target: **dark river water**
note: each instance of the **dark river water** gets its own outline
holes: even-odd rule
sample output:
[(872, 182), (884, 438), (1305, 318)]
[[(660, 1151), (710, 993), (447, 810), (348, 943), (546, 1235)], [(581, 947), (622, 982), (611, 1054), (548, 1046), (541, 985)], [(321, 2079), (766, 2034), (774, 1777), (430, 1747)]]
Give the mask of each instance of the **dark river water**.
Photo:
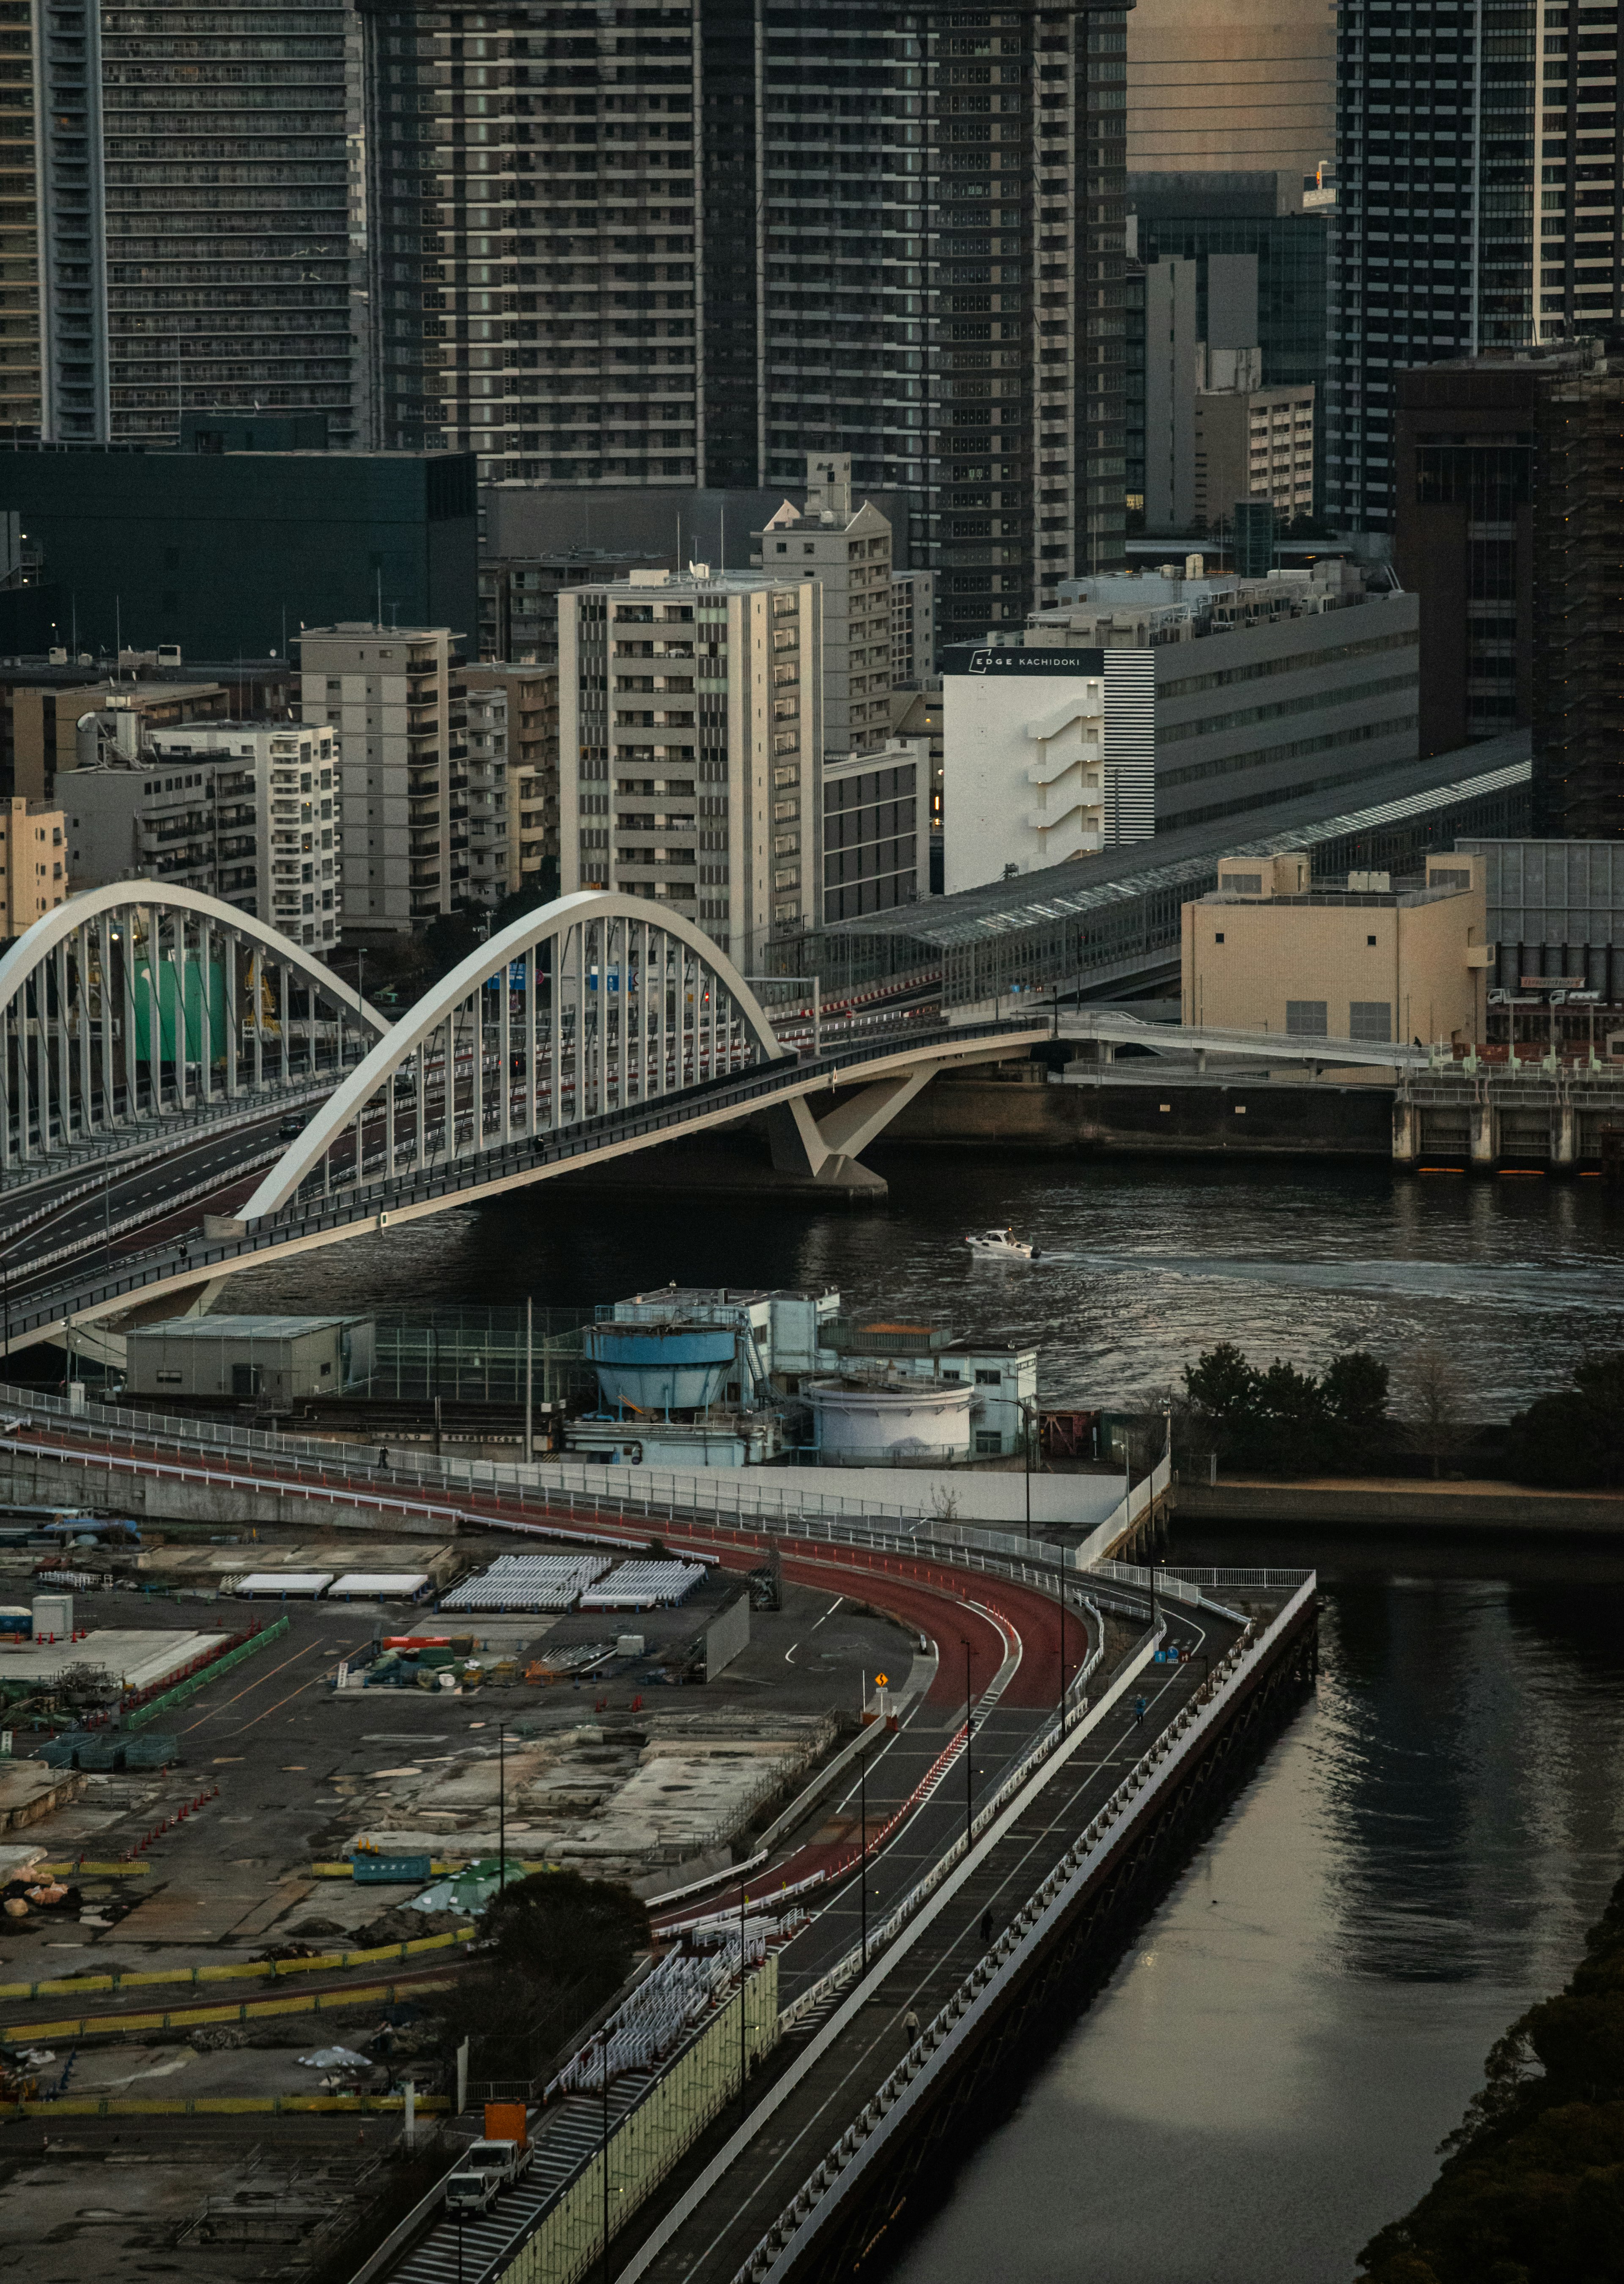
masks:
[[(546, 1183), (517, 1199), (347, 1241), (281, 1269), (238, 1276), (223, 1307), (413, 1310), (458, 1304), (590, 1304), (662, 1283), (839, 1287), (858, 1308), (905, 1309), (949, 1317), (961, 1330), (1021, 1336), (1039, 1346), (1042, 1399), (1089, 1404), (1167, 1384), (1203, 1347), (1234, 1339), (1258, 1358), (1315, 1365), (1349, 1345), (1367, 1345), (1399, 1368), (1418, 1347), (1443, 1348), (1467, 1373), (1475, 1402), (1491, 1417), (1559, 1381), (1587, 1346), (1624, 1341), (1624, 1193), (1592, 1184), (1393, 1177), (1384, 1168), (1048, 1162), (982, 1154), (872, 1154), (892, 1185), (885, 1208), (824, 1210), (746, 1199), (701, 1201), (651, 1192), (592, 1195)], [(1006, 1222), (1041, 1247), (1043, 1258), (1019, 1266), (972, 1258), (959, 1240), (966, 1230)]]
[[(1527, 2003), (1564, 1979), (1624, 1861), (1624, 1555), (1230, 1537), (1179, 1542), (1174, 1559), (1314, 1564), (1325, 1587), (1321, 1683), (1089, 2011), (960, 2173), (943, 2211), (892, 2262), (891, 2284), (1347, 2284), (1359, 2246), (1425, 2189), (1495, 2038)], [(238, 1278), (223, 1307), (303, 1309), (595, 1302), (661, 1282), (838, 1285), (855, 1306), (937, 1312), (970, 1329), (1035, 1340), (1045, 1401), (1099, 1402), (1162, 1385), (1216, 1340), (1309, 1365), (1358, 1343), (1401, 1366), (1420, 1347), (1445, 1349), (1489, 1417), (1559, 1381), (1587, 1347), (1624, 1341), (1624, 1199), (1593, 1184), (1394, 1180), (1381, 1169), (1058, 1163), (891, 1154), (889, 1206), (860, 1213), (642, 1194), (596, 1199), (544, 1185), (525, 1201), (340, 1246), (278, 1272)], [(1046, 1252), (1023, 1269), (973, 1263), (957, 1240), (968, 1228), (1009, 1220)]]

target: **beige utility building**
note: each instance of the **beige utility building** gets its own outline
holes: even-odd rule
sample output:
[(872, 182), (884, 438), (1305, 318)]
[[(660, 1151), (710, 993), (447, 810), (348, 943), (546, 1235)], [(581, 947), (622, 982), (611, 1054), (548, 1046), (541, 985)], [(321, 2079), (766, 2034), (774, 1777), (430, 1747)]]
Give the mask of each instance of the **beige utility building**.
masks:
[(1311, 881), (1307, 853), (1221, 859), (1216, 891), (1183, 907), (1182, 1002), (1184, 1024), (1366, 1043), (1424, 1044), (1483, 1037), (1484, 994), (1495, 955), (1487, 941), (1483, 858), (1463, 854), (1430, 856), (1424, 880), (1394, 885), (1386, 872), (1351, 872), (1343, 887)]

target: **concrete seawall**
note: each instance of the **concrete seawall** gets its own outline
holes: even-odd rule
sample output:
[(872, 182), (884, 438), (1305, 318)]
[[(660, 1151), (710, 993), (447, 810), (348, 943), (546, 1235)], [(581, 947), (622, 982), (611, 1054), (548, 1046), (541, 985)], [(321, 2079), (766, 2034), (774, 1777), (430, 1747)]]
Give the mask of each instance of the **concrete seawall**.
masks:
[(939, 1077), (898, 1114), (876, 1147), (877, 1155), (893, 1145), (984, 1146), (1046, 1154), (1129, 1152), (1238, 1156), (1318, 1154), (1391, 1161), (1393, 1141), (1393, 1090), (1385, 1086), (1308, 1082), (1292, 1085), (1258, 1077), (1170, 1082), (1139, 1078), (1088, 1085), (1051, 1083), (1042, 1064), (1012, 1067), (1010, 1077)]
[(1567, 1492), (1542, 1490), (1495, 1482), (1439, 1483), (1402, 1479), (1370, 1480), (1322, 1479), (1300, 1482), (1232, 1478), (1216, 1483), (1175, 1482), (1173, 1496), (1176, 1520), (1206, 1525), (1230, 1523), (1245, 1529), (1316, 1527), (1378, 1531), (1415, 1528), (1459, 1535), (1470, 1533), (1624, 1537), (1624, 1492)]

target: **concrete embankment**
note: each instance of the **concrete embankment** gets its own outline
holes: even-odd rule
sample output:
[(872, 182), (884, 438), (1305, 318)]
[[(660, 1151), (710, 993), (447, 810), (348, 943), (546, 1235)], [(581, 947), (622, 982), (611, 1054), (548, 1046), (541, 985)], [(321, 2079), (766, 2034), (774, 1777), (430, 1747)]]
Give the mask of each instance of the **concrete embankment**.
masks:
[(896, 1115), (877, 1146), (986, 1146), (1048, 1154), (1121, 1151), (1234, 1155), (1309, 1154), (1391, 1160), (1393, 1142), (1392, 1089), (1386, 1086), (1322, 1081), (1291, 1083), (1260, 1076), (1169, 1079), (1149, 1076), (1087, 1083), (1050, 1083), (1048, 1068), (1036, 1061), (938, 1077)]
[[(192, 1461), (192, 1474), (157, 1467), (137, 1469), (68, 1461), (15, 1451), (0, 1457), (0, 1493), (8, 1503), (70, 1513), (90, 1510), (126, 1514), (152, 1521), (183, 1521), (257, 1526), (282, 1523), (308, 1529), (315, 1514), (324, 1527), (444, 1538), (458, 1528), (455, 1516), (346, 1506), (290, 1485), (285, 1494), (273, 1486), (233, 1485), (219, 1479), (230, 1466), (229, 1455)], [(210, 1468), (209, 1480), (201, 1479), (205, 1465)]]
[(1246, 1529), (1424, 1529), (1459, 1536), (1472, 1533), (1624, 1537), (1624, 1493), (1550, 1491), (1489, 1481), (1438, 1482), (1408, 1479), (1317, 1479), (1297, 1482), (1231, 1477), (1215, 1483), (1180, 1482), (1173, 1493), (1178, 1521), (1208, 1526), (1230, 1524)]

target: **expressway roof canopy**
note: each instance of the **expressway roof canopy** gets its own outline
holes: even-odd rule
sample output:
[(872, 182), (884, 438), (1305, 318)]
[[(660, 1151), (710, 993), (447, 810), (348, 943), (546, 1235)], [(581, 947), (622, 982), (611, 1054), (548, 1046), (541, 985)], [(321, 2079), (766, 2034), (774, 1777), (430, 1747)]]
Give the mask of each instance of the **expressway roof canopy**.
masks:
[(1398, 824), (1441, 805), (1527, 785), (1531, 777), (1531, 733), (1525, 728), (1447, 755), (1381, 774), (1362, 789), (1370, 798), (1355, 808), (1329, 810), (1327, 794), (1304, 795), (1257, 812), (1252, 821), (1264, 829), (1253, 837), (1238, 838), (1242, 821), (1233, 817), (1171, 833), (1100, 856), (1080, 858), (941, 897), (832, 923), (823, 932), (827, 937), (900, 935), (945, 950), (1092, 913), (1167, 889), (1188, 885), (1192, 894), (1213, 879), (1218, 856), (1267, 856), (1314, 847)]

